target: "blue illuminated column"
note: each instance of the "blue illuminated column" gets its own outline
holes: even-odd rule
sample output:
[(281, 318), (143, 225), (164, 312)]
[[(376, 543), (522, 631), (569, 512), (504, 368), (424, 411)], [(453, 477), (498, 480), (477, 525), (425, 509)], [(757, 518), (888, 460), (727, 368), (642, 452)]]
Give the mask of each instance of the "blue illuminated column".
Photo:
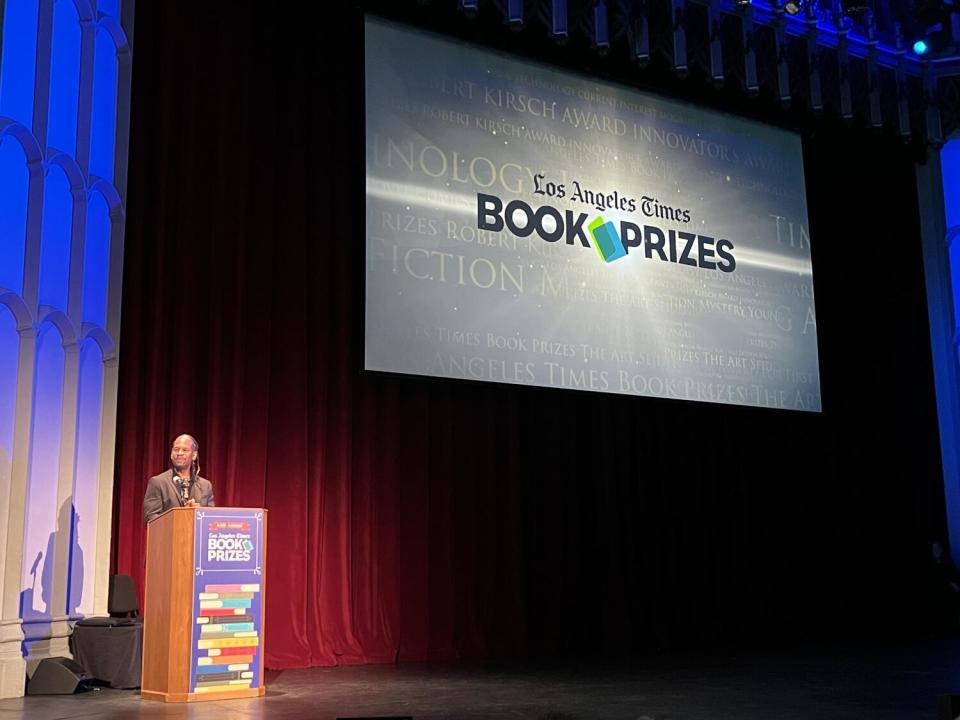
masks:
[(116, 419), (117, 370), (131, 77), (130, 30), (133, 20), (134, 0), (4, 0), (0, 52), (0, 544), (0, 698), (22, 696), (28, 661), (70, 655), (68, 641), (73, 622), (82, 616), (106, 614)]
[(960, 566), (960, 323), (960, 190), (960, 139), (954, 138), (938, 152), (932, 151), (927, 164), (918, 169), (918, 189), (931, 336), (931, 345), (934, 369), (949, 538), (953, 560)]

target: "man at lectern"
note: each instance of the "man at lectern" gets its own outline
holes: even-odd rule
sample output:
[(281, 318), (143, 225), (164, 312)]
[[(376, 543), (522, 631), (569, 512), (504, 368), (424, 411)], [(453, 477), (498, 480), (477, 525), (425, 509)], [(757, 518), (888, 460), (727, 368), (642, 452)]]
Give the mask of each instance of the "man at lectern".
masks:
[(183, 434), (176, 438), (171, 449), (171, 468), (164, 472), (149, 479), (143, 502), (144, 523), (148, 523), (167, 510), (174, 507), (215, 506), (212, 484), (208, 480), (199, 476), (198, 443), (191, 435)]

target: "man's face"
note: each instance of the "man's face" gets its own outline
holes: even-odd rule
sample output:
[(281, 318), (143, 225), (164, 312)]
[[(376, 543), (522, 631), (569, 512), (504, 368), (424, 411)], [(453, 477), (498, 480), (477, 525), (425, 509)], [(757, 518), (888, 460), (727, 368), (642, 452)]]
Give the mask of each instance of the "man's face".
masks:
[(188, 474), (191, 466), (197, 456), (197, 452), (193, 448), (193, 443), (191, 437), (184, 434), (175, 440), (171, 450), (171, 461), (174, 468), (180, 475)]

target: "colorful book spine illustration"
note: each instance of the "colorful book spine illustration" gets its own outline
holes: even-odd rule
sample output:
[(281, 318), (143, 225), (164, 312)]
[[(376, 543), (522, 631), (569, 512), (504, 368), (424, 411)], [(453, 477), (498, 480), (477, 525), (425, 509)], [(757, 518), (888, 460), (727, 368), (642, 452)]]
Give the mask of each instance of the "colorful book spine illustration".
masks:
[(194, 693), (231, 691), (251, 686), (254, 677), (253, 666), (259, 651), (260, 637), (251, 610), (255, 596), (260, 592), (260, 584), (205, 584), (198, 594), (200, 613), (194, 620), (199, 627), (197, 663), (194, 669), (195, 678)]

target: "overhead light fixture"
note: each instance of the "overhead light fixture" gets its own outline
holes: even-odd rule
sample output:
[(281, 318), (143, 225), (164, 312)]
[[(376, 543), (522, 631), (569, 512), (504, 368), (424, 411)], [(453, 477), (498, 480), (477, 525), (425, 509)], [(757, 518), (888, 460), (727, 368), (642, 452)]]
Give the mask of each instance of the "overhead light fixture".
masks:
[(939, 56), (956, 52), (960, 43), (960, 12), (957, 5), (941, 0), (921, 0), (916, 3), (914, 10), (914, 41), (912, 48), (915, 55), (920, 56), (930, 55)]
[(803, 0), (787, 0), (783, 8), (785, 12), (789, 15), (794, 16), (798, 15), (801, 11), (803, 6)]
[(870, 6), (867, 0), (841, 0), (841, 9), (844, 16), (853, 18), (863, 16), (871, 10)]
[(569, 38), (568, 21), (567, 0), (551, 0), (545, 8), (546, 15), (551, 37), (560, 44), (564, 42)]
[(610, 33), (608, 13), (606, 2), (602, 0), (596, 0), (593, 6), (593, 11), (590, 25), (592, 32), (592, 42), (594, 49), (603, 54), (607, 53), (610, 48)]
[(751, 5), (751, 0), (735, 0), (735, 3), (737, 7), (741, 8), (745, 8)]

